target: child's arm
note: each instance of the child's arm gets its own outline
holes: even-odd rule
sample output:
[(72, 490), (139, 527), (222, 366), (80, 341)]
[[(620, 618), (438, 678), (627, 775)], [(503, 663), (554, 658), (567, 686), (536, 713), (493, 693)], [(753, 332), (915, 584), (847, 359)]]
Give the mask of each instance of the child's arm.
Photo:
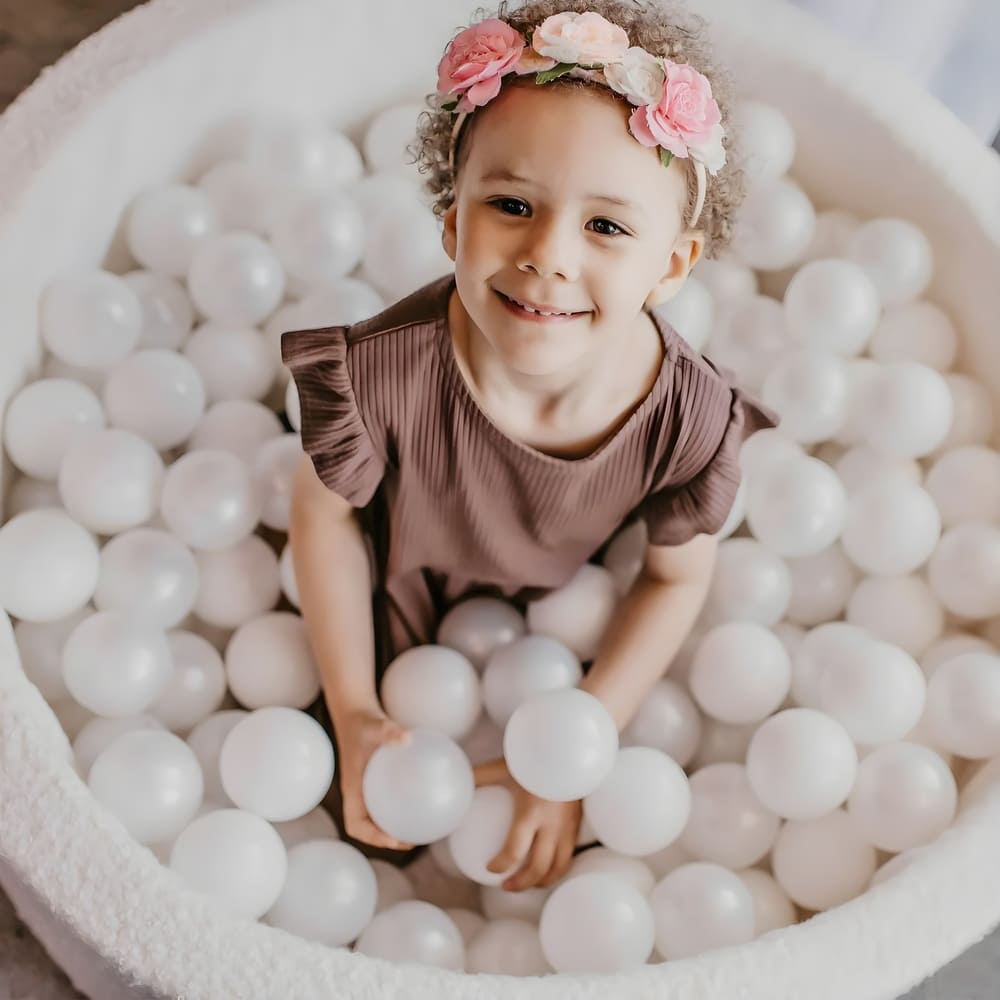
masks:
[(370, 755), (382, 744), (406, 741), (408, 732), (387, 717), (379, 701), (374, 679), (374, 633), (372, 616), (370, 567), (363, 533), (350, 503), (325, 486), (317, 477), (310, 459), (303, 455), (297, 468), (291, 496), (289, 535), (303, 619), (319, 673), (324, 696), (332, 718), (338, 746), (337, 767), (343, 795), (344, 828), (350, 836), (376, 846), (399, 850), (413, 846), (395, 840), (377, 827), (368, 815), (361, 792), (362, 776)]

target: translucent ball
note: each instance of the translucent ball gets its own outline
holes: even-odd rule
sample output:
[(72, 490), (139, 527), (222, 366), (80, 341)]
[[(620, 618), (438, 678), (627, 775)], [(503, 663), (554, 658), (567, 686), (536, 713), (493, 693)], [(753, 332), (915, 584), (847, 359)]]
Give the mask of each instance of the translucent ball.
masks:
[(658, 883), (649, 897), (655, 920), (655, 940), (657, 951), (668, 960), (690, 957), (715, 948), (744, 943), (754, 939), (753, 901), (749, 892), (738, 876), (718, 865), (705, 862), (693, 862), (682, 865), (667, 875)]
[(208, 551), (203, 550), (195, 553), (201, 582), (193, 611), (203, 622), (224, 628), (237, 628), (273, 609), (280, 599), (280, 583), (277, 556), (269, 544), (257, 535), (251, 535), (227, 548)]
[(618, 592), (614, 578), (608, 570), (586, 562), (566, 584), (544, 597), (528, 604), (527, 623), (531, 632), (549, 636), (560, 641), (574, 652), (582, 662), (593, 659), (606, 627), (614, 613), (618, 600)]
[(512, 777), (526, 789), (539, 797), (556, 801), (569, 801), (582, 798), (596, 790), (612, 771), (618, 749), (618, 733), (614, 720), (599, 699), (577, 687), (538, 694), (519, 706), (512, 715), (504, 732), (504, 755)]
[(866, 271), (878, 290), (882, 302), (887, 305), (906, 303), (925, 293), (933, 272), (933, 252), (927, 237), (914, 225), (902, 219), (883, 218), (869, 221), (859, 227), (850, 241), (848, 255)]
[(852, 658), (859, 646), (870, 641), (870, 636), (865, 629), (839, 621), (822, 624), (810, 630), (801, 640), (794, 656), (791, 695), (801, 707), (818, 708), (821, 700), (820, 679), (829, 665), (836, 667), (841, 663)]
[(811, 241), (815, 225), (815, 211), (807, 196), (796, 184), (783, 179), (755, 184), (748, 192), (739, 214), (732, 237), (732, 249), (750, 267), (760, 270), (776, 270), (788, 267), (798, 262)]
[(737, 105), (735, 119), (742, 147), (748, 150), (743, 167), (747, 182), (751, 184), (781, 179), (790, 169), (795, 153), (795, 134), (789, 121), (781, 111), (772, 105), (760, 101), (744, 100)]
[(233, 916), (255, 920), (263, 916), (280, 897), (287, 874), (287, 853), (280, 837), (271, 824), (259, 816), (237, 809), (220, 809), (199, 817), (178, 835), (171, 850), (169, 865), (193, 889), (211, 896)]
[(967, 633), (959, 632), (944, 636), (930, 645), (920, 658), (920, 663), (925, 675), (929, 679), (942, 664), (966, 652), (983, 652), (996, 655), (997, 651), (993, 644), (985, 638)]
[(105, 428), (105, 416), (99, 400), (93, 391), (81, 383), (61, 378), (46, 378), (31, 383), (18, 391), (10, 400), (3, 425), (3, 444), (13, 464), (28, 475), (47, 480), (56, 480), (63, 459), (69, 447), (91, 430)]
[[(307, 708), (320, 693), (320, 682), (302, 619), (296, 614), (280, 611), (263, 614), (238, 627), (226, 648), (225, 657), (226, 672), (230, 689), (241, 704), (251, 709), (277, 705), (295, 708)], [(274, 663), (281, 663), (282, 669), (275, 672)]]
[(779, 832), (772, 854), (772, 867), (776, 879), (792, 901), (807, 909), (821, 911), (840, 905), (861, 894), (867, 887), (876, 867), (877, 861), (875, 849), (856, 829), (847, 813), (839, 809), (813, 819), (788, 821)]
[(589, 873), (603, 873), (612, 875), (629, 883), (645, 897), (653, 889), (656, 879), (652, 871), (645, 861), (619, 853), (603, 846), (596, 846), (584, 850), (573, 858), (567, 878)]
[(429, 644), (408, 648), (390, 663), (382, 679), (381, 698), (388, 715), (405, 728), (425, 727), (439, 731), (456, 740), (468, 735), (480, 714), (483, 705), (479, 677), (472, 665), (462, 654), (443, 646)]
[(275, 413), (268, 407), (258, 402), (246, 400), (225, 400), (213, 404), (205, 413), (186, 446), (193, 450), (220, 450), (232, 452), (252, 468), (260, 448), (270, 441), (283, 435), (284, 429)]
[(202, 315), (221, 324), (235, 326), (252, 326), (264, 320), (281, 302), (285, 288), (285, 273), (275, 251), (260, 237), (244, 232), (232, 232), (208, 238), (193, 255), (188, 274), (188, 286), (191, 297)]
[(292, 486), (302, 454), (301, 440), (297, 434), (284, 434), (279, 437), (270, 439), (259, 448), (253, 464), (253, 475), (261, 502), (261, 522), (272, 529), (288, 532)]
[(186, 743), (174, 734), (153, 729), (142, 729), (122, 734), (97, 756), (89, 770), (88, 785), (93, 795), (120, 820), (131, 835), (141, 843), (148, 844), (172, 838), (181, 832), (193, 819), (202, 801), (203, 787), (201, 771), (195, 756)]
[(454, 921), (440, 908), (422, 900), (404, 900), (375, 915), (355, 944), (354, 951), (370, 956), (396, 962), (412, 962), (460, 971), (464, 970), (465, 954), (464, 941)]
[(687, 279), (676, 294), (672, 298), (656, 307), (654, 312), (673, 327), (695, 351), (701, 351), (707, 344), (713, 328), (715, 319), (715, 307), (711, 291), (694, 276)]
[(370, 170), (375, 171), (412, 167), (412, 162), (406, 150), (408, 145), (412, 143), (417, 127), (417, 120), (424, 109), (422, 105), (410, 102), (393, 105), (379, 112), (368, 125), (362, 141), (362, 150)]
[(63, 675), (66, 686), (73, 698), (96, 714), (111, 717), (136, 715), (148, 709), (168, 686), (174, 667), (172, 655), (164, 630), (120, 611), (99, 611), (83, 620), (68, 636), (63, 651)]
[(755, 864), (771, 850), (781, 822), (779, 817), (762, 805), (751, 788), (744, 765), (735, 762), (710, 765), (695, 772), (690, 779), (691, 807), (690, 818), (680, 837), (680, 844), (694, 859), (712, 862), (734, 870)]
[(39, 302), (39, 323), (41, 338), (46, 347), (63, 362), (86, 368), (104, 368), (124, 358), (138, 344), (143, 322), (142, 307), (136, 294), (121, 277), (101, 270), (80, 270), (66, 273), (52, 279), (45, 287)]
[(782, 711), (768, 719), (758, 728), (749, 745), (746, 758), (747, 775), (754, 793), (763, 805), (784, 818), (804, 820), (822, 816), (845, 801), (853, 785), (857, 769), (857, 753), (849, 735), (842, 725), (823, 713), (809, 708), (794, 708)]
[(161, 721), (148, 714), (115, 718), (95, 717), (85, 723), (72, 741), (73, 753), (78, 773), (86, 781), (93, 763), (102, 752), (123, 734), (145, 729), (162, 731), (165, 727)]
[(781, 705), (789, 692), (791, 680), (791, 661), (783, 642), (765, 626), (750, 622), (731, 622), (713, 628), (704, 638), (695, 656), (689, 683), (694, 699), (706, 714), (720, 721), (732, 724), (746, 724), (762, 721)]
[(287, 707), (265, 707), (252, 712), (235, 724), (222, 745), (219, 767), (222, 784), (227, 794), (237, 806), (273, 821), (283, 821), (300, 817), (318, 805), (329, 789), (334, 773), (334, 752), (329, 737), (317, 721), (302, 712)]
[(897, 647), (884, 642), (870, 641), (854, 645), (851, 656), (826, 665), (819, 678), (819, 709), (841, 723), (856, 743), (869, 746), (883, 744), (903, 739), (919, 721), (923, 713), (926, 696), (926, 683), (923, 673), (913, 657)]
[(361, 177), (364, 168), (360, 153), (354, 143), (342, 133), (332, 130), (318, 121), (290, 115), (277, 115), (259, 121), (251, 134), (246, 153), (247, 160), (270, 173), (284, 190), (294, 190), (300, 187), (337, 188), (352, 183)]
[(324, 326), (353, 324), (374, 316), (385, 309), (385, 301), (372, 286), (354, 277), (343, 277), (324, 281), (323, 285), (313, 290), (298, 302), (299, 317), (307, 321), (305, 325)]
[(714, 575), (703, 612), (706, 620), (711, 622), (744, 621), (769, 626), (777, 624), (785, 614), (791, 594), (791, 576), (786, 562), (754, 539), (736, 538), (723, 541), (719, 547)]
[(141, 270), (136, 270), (125, 274), (122, 278), (139, 299), (143, 315), (142, 330), (137, 346), (143, 348), (179, 349), (189, 337), (194, 321), (194, 307), (184, 287), (178, 280), (163, 273)]
[(267, 340), (254, 328), (223, 327), (213, 323), (205, 323), (198, 327), (184, 345), (184, 354), (200, 376), (204, 389), (206, 403), (211, 404), (228, 399), (259, 400), (264, 398), (276, 377), (277, 361)]
[(847, 420), (850, 399), (848, 375), (844, 362), (834, 356), (810, 350), (798, 350), (787, 355), (775, 365), (764, 381), (762, 391), (763, 401), (778, 413), (783, 428), (787, 434), (800, 443), (811, 444), (832, 438)]
[(99, 610), (118, 609), (140, 617), (162, 628), (177, 626), (193, 608), (199, 584), (197, 565), (193, 554), (182, 542), (168, 532), (150, 528), (137, 528), (117, 535), (105, 544), (100, 553), (100, 572), (93, 600)]
[(723, 309), (745, 297), (755, 295), (758, 289), (758, 281), (756, 273), (731, 252), (724, 252), (715, 258), (702, 257), (697, 263), (692, 275), (705, 285), (715, 300), (717, 309)]
[(1000, 657), (983, 652), (972, 652), (959, 655), (938, 667), (929, 681), (927, 696), (928, 719), (932, 736), (943, 749), (964, 757), (976, 759), (996, 756), (1000, 751)]
[(16, 618), (31, 622), (49, 622), (64, 618), (83, 608), (93, 594), (98, 580), (100, 564), (98, 547), (92, 535), (62, 511), (50, 507), (20, 513), (0, 527), (0, 607)]
[(798, 917), (795, 907), (773, 876), (759, 869), (749, 868), (736, 873), (750, 893), (753, 901), (755, 936), (758, 937), (771, 931), (790, 926), (798, 922)]
[(168, 528), (189, 546), (200, 549), (220, 549), (228, 547), (245, 538), (254, 530), (259, 518), (259, 502), (254, 484), (246, 464), (233, 454), (219, 450), (195, 450), (184, 454), (170, 466), (164, 477), (160, 511)]
[(186, 276), (197, 251), (220, 231), (220, 222), (214, 203), (207, 193), (189, 185), (176, 184), (149, 190), (137, 196), (129, 208), (126, 221), (126, 241), (133, 256), (144, 268), (178, 277)]
[(718, 327), (711, 340), (710, 351), (713, 358), (739, 374), (740, 383), (758, 392), (771, 369), (780, 361), (793, 345), (790, 341), (785, 316), (780, 303), (765, 295), (754, 295), (728, 305), (725, 314), (725, 321)]
[(864, 441), (865, 426), (864, 421), (866, 414), (860, 402), (868, 388), (878, 375), (883, 367), (868, 357), (853, 357), (846, 359), (849, 395), (846, 420), (834, 437), (835, 442), (846, 446), (857, 445)]
[(358, 849), (346, 843), (326, 840), (312, 840), (288, 849), (286, 878), (281, 894), (266, 915), (267, 923), (309, 940), (314, 940), (330, 946), (347, 945), (361, 934), (374, 915), (376, 902), (377, 882), (370, 862)]
[(857, 581), (857, 572), (839, 544), (835, 544), (811, 556), (786, 561), (791, 587), (791, 594), (786, 611), (787, 621), (803, 626), (810, 627), (834, 620), (841, 616)]
[(939, 447), (943, 450), (964, 445), (989, 443), (993, 435), (994, 418), (992, 397), (985, 387), (970, 377), (956, 373), (949, 373), (944, 376), (952, 398), (953, 408), (953, 420), (950, 430)]
[(229, 709), (214, 712), (195, 724), (185, 739), (198, 759), (203, 772), (205, 793), (205, 799), (227, 805), (233, 804), (222, 785), (219, 773), (219, 759), (222, 745), (232, 728), (242, 719), (247, 717), (249, 713), (239, 709)]
[(1000, 540), (1000, 528), (991, 523), (969, 521), (958, 525), (945, 532), (928, 565), (928, 578), (931, 589), (947, 610), (963, 618), (981, 620), (1000, 615)]
[(262, 235), (270, 231), (283, 200), (281, 186), (277, 178), (263, 166), (241, 159), (233, 159), (217, 163), (198, 178), (197, 186), (210, 197), (224, 230), (251, 231)]
[(487, 597), (472, 597), (457, 604), (445, 614), (439, 626), (436, 639), (437, 643), (455, 650), (463, 655), (478, 669), (483, 669), (490, 658), (497, 649), (524, 635), (526, 628), (523, 616), (511, 605), (499, 599)]
[(944, 626), (944, 611), (938, 599), (922, 577), (913, 574), (904, 576), (870, 577), (862, 580), (855, 589), (848, 603), (846, 617), (848, 622), (866, 629), (874, 636), (902, 648), (912, 656), (919, 657), (933, 641), (941, 636)]
[(13, 632), (21, 667), (29, 681), (34, 684), (45, 699), (50, 702), (67, 698), (68, 694), (62, 675), (62, 650), (66, 639), (78, 623), (91, 614), (93, 610), (88, 606), (57, 620), (42, 622), (22, 620), (14, 624)]
[(413, 173), (389, 169), (368, 174), (349, 186), (348, 191), (364, 215), (369, 226), (384, 216), (398, 212), (414, 211), (421, 203), (421, 195), (418, 181)]
[(226, 692), (226, 679), (221, 655), (207, 640), (191, 632), (176, 629), (167, 635), (174, 663), (174, 671), (167, 687), (150, 709), (150, 713), (174, 732), (186, 732), (220, 707)]
[(439, 731), (418, 728), (411, 730), (408, 741), (401, 745), (383, 745), (373, 753), (364, 772), (363, 793), (365, 804), (376, 825), (404, 843), (427, 844), (447, 836), (455, 831), (470, 806), (475, 788), (472, 769), (467, 757), (454, 741)]
[(645, 561), (648, 544), (648, 531), (644, 521), (637, 520), (616, 534), (606, 549), (602, 562), (604, 566), (614, 577), (619, 594), (623, 596), (629, 591), (642, 571)]
[(272, 244), (288, 276), (308, 285), (321, 283), (349, 275), (360, 261), (365, 241), (365, 222), (359, 209), (348, 195), (335, 191), (322, 193), (308, 192), (292, 198), (284, 205), (276, 220), (271, 233)]
[(431, 212), (419, 205), (411, 209), (390, 214), (376, 220), (371, 227), (365, 246), (361, 275), (389, 300), (394, 301), (407, 295), (425, 284), (450, 272), (454, 266), (441, 247), (441, 226)]
[(740, 465), (746, 479), (753, 479), (765, 474), (768, 470), (786, 459), (804, 457), (805, 453), (800, 445), (779, 428), (768, 428), (757, 432), (744, 441), (740, 449)]
[(487, 865), (498, 855), (506, 841), (514, 815), (514, 798), (507, 788), (495, 784), (475, 789), (472, 800), (464, 816), (449, 838), (449, 847), (455, 864), (466, 877), (481, 885), (494, 886), (500, 885), (518, 866), (513, 864), (508, 871), (497, 874), (487, 869)]
[(572, 687), (583, 677), (579, 659), (563, 644), (546, 636), (532, 635), (516, 639), (497, 649), (489, 659), (482, 676), (482, 690), (483, 704), (490, 717), (499, 727), (504, 727), (517, 707), (531, 697), (542, 692)]
[(954, 776), (945, 761), (931, 749), (913, 743), (901, 742), (874, 750), (861, 761), (855, 786), (848, 800), (848, 812), (861, 836), (878, 849), (898, 852), (925, 845), (938, 837), (953, 822), (957, 804), (957, 790)]
[(916, 459), (928, 454), (944, 442), (952, 422), (954, 407), (947, 383), (939, 372), (915, 362), (896, 362), (885, 365), (862, 389), (857, 402), (859, 417), (863, 424), (865, 442), (885, 454)]
[(702, 727), (701, 715), (685, 688), (668, 677), (657, 681), (642, 700), (631, 720), (620, 733), (620, 746), (649, 746), (660, 750), (685, 767), (692, 759), (699, 743)]
[(678, 837), (686, 824), (690, 811), (690, 794), (687, 778), (680, 766), (663, 752), (649, 747), (627, 747), (618, 752), (611, 771), (601, 784), (583, 800), (584, 813), (598, 839), (614, 851), (631, 856), (643, 856), (662, 849)]
[(542, 949), (538, 928), (525, 920), (506, 918), (489, 922), (475, 937), (467, 947), (465, 968), (468, 973), (491, 973), (515, 976), (542, 976), (552, 971)]
[(919, 485), (923, 482), (923, 473), (919, 462), (912, 458), (888, 456), (864, 445), (857, 445), (846, 450), (833, 464), (848, 493), (853, 493), (872, 484), (873, 480), (894, 476), (898, 476), (908, 483)]
[(895, 306), (886, 311), (873, 336), (869, 348), (872, 357), (881, 362), (910, 361), (920, 363), (941, 372), (949, 370), (956, 359), (958, 348), (958, 334), (948, 314), (931, 302), (918, 301)]
[(941, 518), (932, 496), (920, 486), (906, 481), (901, 477), (888, 476), (875, 481), (854, 493), (849, 500), (841, 541), (845, 553), (863, 571), (878, 575), (896, 575), (911, 572), (924, 564), (934, 551), (941, 534)]
[(949, 450), (940, 455), (928, 471), (925, 486), (940, 511), (942, 523), (949, 528), (968, 521), (1000, 521), (1000, 453), (983, 446), (970, 445)]
[(558, 972), (570, 974), (620, 972), (639, 968), (646, 962), (653, 948), (655, 932), (653, 914), (647, 900), (629, 883), (612, 875), (601, 873), (590, 873), (575, 877), (557, 886), (546, 903), (539, 925), (542, 948), (548, 963)]
[(808, 261), (834, 257), (846, 257), (851, 238), (861, 222), (856, 215), (841, 209), (829, 209), (817, 213), (814, 234), (803, 258)]

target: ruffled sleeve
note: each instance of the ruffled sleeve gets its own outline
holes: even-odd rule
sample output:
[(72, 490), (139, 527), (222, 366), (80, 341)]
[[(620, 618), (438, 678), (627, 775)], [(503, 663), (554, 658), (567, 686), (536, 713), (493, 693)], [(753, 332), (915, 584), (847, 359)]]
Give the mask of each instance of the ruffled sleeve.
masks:
[(679, 546), (700, 534), (715, 534), (724, 526), (732, 508), (741, 479), (739, 454), (742, 443), (756, 431), (778, 425), (777, 417), (726, 379), (719, 379), (688, 418), (694, 425), (687, 436), (687, 444), (669, 483), (649, 494), (637, 509), (637, 515), (647, 522), (650, 545)]
[(371, 500), (384, 474), (386, 464), (361, 417), (348, 363), (347, 327), (328, 328), (287, 332), (281, 336), (282, 359), (291, 372), (297, 387), (301, 413), (301, 434), (303, 450), (310, 456), (319, 479), (329, 488), (357, 507), (363, 507)]

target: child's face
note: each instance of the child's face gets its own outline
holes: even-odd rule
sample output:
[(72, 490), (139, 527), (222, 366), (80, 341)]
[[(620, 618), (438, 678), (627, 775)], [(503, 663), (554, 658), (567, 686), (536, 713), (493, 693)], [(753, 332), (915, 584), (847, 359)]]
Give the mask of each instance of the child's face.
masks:
[[(506, 364), (523, 373), (541, 375), (569, 369), (600, 345), (633, 332), (642, 310), (674, 295), (701, 251), (702, 235), (687, 231), (682, 221), (687, 201), (686, 170), (678, 159), (664, 169), (656, 149), (642, 146), (627, 130), (628, 108), (588, 88), (512, 86), (479, 112), (464, 140), (470, 144), (458, 175), (455, 202), (444, 217), (444, 246), (455, 265), (457, 290), (468, 315)], [(571, 314), (570, 318), (533, 316), (510, 304), (509, 298)]]

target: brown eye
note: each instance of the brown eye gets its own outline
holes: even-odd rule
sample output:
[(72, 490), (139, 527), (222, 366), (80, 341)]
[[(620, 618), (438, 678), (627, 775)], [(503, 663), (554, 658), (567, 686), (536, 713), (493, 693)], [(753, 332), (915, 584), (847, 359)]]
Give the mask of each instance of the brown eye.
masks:
[(625, 235), (625, 231), (615, 223), (607, 219), (601, 218), (592, 220), (596, 232), (602, 235), (614, 236), (621, 235)]
[(505, 197), (493, 201), (492, 204), (505, 214), (519, 216), (523, 216), (527, 214), (529, 210), (527, 204), (521, 200), (516, 198)]

